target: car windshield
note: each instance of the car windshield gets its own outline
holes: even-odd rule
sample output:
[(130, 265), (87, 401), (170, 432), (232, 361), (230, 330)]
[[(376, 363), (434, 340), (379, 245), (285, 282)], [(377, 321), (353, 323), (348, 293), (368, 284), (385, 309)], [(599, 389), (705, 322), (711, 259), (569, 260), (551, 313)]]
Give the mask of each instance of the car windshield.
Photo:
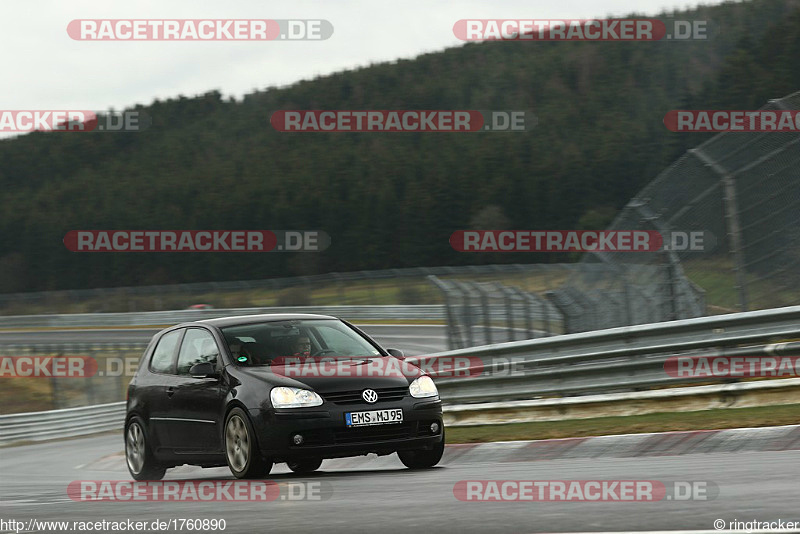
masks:
[(298, 320), (274, 321), (225, 327), (222, 331), (236, 364), (245, 366), (270, 365), (285, 358), (322, 357), (369, 357), (380, 356), (382, 352), (341, 321), (330, 319)]

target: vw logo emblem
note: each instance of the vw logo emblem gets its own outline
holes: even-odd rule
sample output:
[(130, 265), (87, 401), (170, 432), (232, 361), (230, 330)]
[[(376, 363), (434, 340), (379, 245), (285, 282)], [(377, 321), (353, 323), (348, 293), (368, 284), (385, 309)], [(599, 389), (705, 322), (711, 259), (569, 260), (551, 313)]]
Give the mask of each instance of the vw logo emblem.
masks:
[(367, 389), (362, 392), (362, 396), (365, 401), (370, 404), (375, 403), (378, 399), (378, 393), (371, 389)]

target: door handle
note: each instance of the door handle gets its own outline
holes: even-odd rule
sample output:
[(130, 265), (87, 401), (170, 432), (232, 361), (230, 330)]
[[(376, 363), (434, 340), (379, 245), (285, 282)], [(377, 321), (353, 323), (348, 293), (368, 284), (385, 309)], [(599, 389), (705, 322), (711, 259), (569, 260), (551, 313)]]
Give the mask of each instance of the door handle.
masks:
[(175, 388), (171, 386), (168, 386), (166, 390), (168, 397), (171, 397), (175, 392)]

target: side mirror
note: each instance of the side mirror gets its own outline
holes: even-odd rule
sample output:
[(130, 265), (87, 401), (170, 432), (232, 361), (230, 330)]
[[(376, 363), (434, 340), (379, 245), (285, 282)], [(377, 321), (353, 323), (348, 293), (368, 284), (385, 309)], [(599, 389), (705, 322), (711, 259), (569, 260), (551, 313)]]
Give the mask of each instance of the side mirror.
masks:
[(395, 357), (399, 359), (403, 359), (405, 358), (404, 354), (402, 350), (393, 348), (390, 348), (386, 350), (390, 355)]
[(210, 362), (204, 362), (195, 364), (190, 368), (189, 373), (193, 378), (214, 378), (219, 377), (214, 364)]

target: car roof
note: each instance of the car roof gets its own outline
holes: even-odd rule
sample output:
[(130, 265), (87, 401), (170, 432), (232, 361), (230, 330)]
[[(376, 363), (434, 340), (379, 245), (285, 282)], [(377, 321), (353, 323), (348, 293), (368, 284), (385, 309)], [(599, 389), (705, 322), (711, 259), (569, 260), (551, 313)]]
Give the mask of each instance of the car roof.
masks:
[(300, 320), (316, 320), (320, 319), (339, 320), (338, 318), (331, 316), (312, 314), (258, 314), (256, 315), (251, 315), (224, 317), (200, 320), (188, 323), (185, 323), (181, 326), (193, 324), (202, 324), (214, 326), (218, 328), (222, 328), (237, 325), (242, 325), (259, 323), (271, 321)]

